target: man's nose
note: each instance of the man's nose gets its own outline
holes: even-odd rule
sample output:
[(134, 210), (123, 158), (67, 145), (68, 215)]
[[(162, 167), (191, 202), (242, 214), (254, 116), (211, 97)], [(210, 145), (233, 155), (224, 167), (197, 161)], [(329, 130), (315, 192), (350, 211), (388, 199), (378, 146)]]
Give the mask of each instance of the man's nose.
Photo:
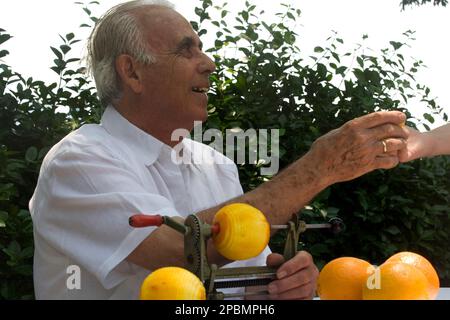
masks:
[(206, 73), (210, 74), (214, 72), (216, 68), (216, 66), (213, 60), (208, 56), (204, 53), (202, 53), (202, 59), (200, 65), (199, 64), (200, 73)]

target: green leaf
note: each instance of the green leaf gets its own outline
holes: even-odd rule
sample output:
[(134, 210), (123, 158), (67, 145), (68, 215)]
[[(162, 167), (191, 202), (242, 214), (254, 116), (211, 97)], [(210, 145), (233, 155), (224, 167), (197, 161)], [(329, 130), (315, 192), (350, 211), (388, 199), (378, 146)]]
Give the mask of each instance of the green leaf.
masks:
[(369, 209), (369, 205), (368, 203), (365, 195), (361, 193), (358, 194), (358, 199), (360, 204), (365, 211), (367, 211)]
[(24, 249), (23, 249), (20, 254), (20, 255), (22, 259), (26, 259), (32, 257), (34, 252), (34, 251), (33, 247), (28, 247)]
[(25, 159), (30, 162), (32, 162), (36, 160), (38, 156), (38, 152), (37, 148), (33, 146), (33, 147), (28, 148), (25, 155)]
[(59, 75), (60, 75), (60, 74), (62, 70), (60, 68), (54, 67), (49, 68), (52, 70)]
[(15, 240), (14, 240), (9, 243), (8, 247), (3, 249), (3, 250), (9, 257), (14, 259), (19, 257), (20, 256), (21, 248), (19, 243)]
[(392, 41), (388, 42), (393, 46), (394, 50), (396, 50), (400, 49), (403, 45), (402, 43), (394, 41)]
[(318, 46), (317, 45), (314, 49), (314, 52), (319, 53), (324, 51), (324, 49), (322, 47)]
[(78, 58), (72, 58), (70, 59), (69, 59), (65, 62), (67, 63), (76, 62), (81, 60)]
[(1, 50), (0, 53), (0, 58), (2, 58), (8, 55), (10, 53), (6, 50)]
[(354, 72), (355, 77), (361, 82), (365, 82), (366, 80), (365, 75), (363, 71), (359, 69), (354, 69), (353, 74)]
[(258, 39), (258, 35), (252, 28), (248, 28), (246, 32), (246, 34), (251, 40), (252, 41), (256, 41)]
[(324, 79), (325, 78), (327, 74), (327, 70), (326, 66), (320, 63), (317, 66), (317, 72), (318, 76), (320, 79)]
[(7, 34), (0, 34), (0, 44), (1, 44), (7, 41), (13, 37)]
[(62, 59), (55, 59), (54, 62), (56, 66), (57, 67), (61, 69), (63, 69), (65, 66), (66, 62)]
[(60, 47), (61, 51), (65, 54), (71, 50), (71, 47), (67, 45), (61, 45)]
[(379, 185), (378, 192), (380, 194), (384, 194), (389, 190), (389, 186), (385, 184), (384, 184), (380, 186)]
[(401, 232), (400, 231), (397, 226), (391, 225), (393, 226), (390, 226), (386, 228), (384, 228), (384, 232), (385, 231), (393, 235), (397, 235)]
[(357, 57), (357, 60), (358, 64), (362, 67), (360, 68), (364, 68), (364, 61), (361, 57)]
[(328, 207), (327, 209), (327, 213), (330, 218), (330, 216), (332, 217), (337, 215), (337, 214), (340, 210), (339, 208), (333, 207)]
[(340, 58), (338, 54), (334, 52), (331, 52), (332, 56), (336, 59), (336, 61), (340, 63)]
[(431, 114), (427, 113), (424, 113), (423, 116), (428, 122), (433, 123), (434, 123), (435, 119), (434, 118)]
[(347, 69), (347, 67), (343, 66), (339, 67), (336, 69), (336, 74), (340, 74), (344, 75), (344, 73)]
[(55, 48), (54, 47), (50, 47), (53, 52), (57, 57), (58, 59), (62, 60), (63, 58), (63, 56), (61, 52)]
[(89, 17), (90, 16), (92, 12), (87, 8), (85, 6), (83, 9), (86, 13)]
[(8, 212), (4, 211), (0, 211), (0, 227), (6, 227), (6, 222), (8, 219)]
[(244, 21), (248, 21), (249, 16), (248, 12), (244, 11), (243, 10), (242, 14), (241, 14), (244, 20)]
[(27, 210), (21, 209), (17, 215), (19, 217), (23, 219), (23, 218), (28, 219), (26, 218), (30, 218), (30, 212)]

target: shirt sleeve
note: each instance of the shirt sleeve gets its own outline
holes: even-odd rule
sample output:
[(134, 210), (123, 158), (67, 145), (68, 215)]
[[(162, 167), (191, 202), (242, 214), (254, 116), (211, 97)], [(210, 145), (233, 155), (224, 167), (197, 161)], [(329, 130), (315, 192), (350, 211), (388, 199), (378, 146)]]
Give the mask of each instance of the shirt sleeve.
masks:
[(64, 151), (55, 156), (43, 171), (38, 187), (39, 191), (35, 198), (34, 222), (36, 231), (52, 246), (97, 277), (100, 282), (107, 289), (114, 287), (133, 274), (134, 265), (124, 260), (129, 255), (156, 227), (140, 228), (136, 229), (129, 226), (128, 221), (129, 217), (136, 213), (157, 214), (172, 216), (180, 216), (171, 202), (157, 193), (156, 186), (145, 189), (134, 172), (128, 169), (125, 163), (95, 146), (91, 146), (80, 151)]

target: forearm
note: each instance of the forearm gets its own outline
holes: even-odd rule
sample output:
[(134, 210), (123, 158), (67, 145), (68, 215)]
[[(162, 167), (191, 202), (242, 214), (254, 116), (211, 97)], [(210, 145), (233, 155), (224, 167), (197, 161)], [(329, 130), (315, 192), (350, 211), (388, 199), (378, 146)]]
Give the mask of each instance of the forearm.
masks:
[[(254, 190), (214, 207), (195, 213), (202, 221), (211, 224), (217, 211), (222, 207), (231, 203), (247, 203), (261, 210), (266, 216), (270, 224), (284, 224), (291, 218), (292, 214), (297, 212), (309, 202), (312, 198), (329, 184), (319, 174), (316, 170), (313, 159), (310, 159), (310, 152), (305, 155), (272, 179)], [(129, 261), (151, 270), (164, 266), (185, 266), (183, 235), (178, 232), (164, 225), (157, 229), (128, 257)], [(213, 244), (208, 242), (208, 254), (209, 262), (222, 266), (230, 261), (221, 256), (214, 248)]]
[[(145, 240), (127, 257), (127, 261), (131, 262), (135, 264), (150, 270), (155, 270), (162, 267), (169, 266), (173, 266), (186, 267), (186, 260), (184, 254), (184, 240), (183, 235), (167, 226), (163, 225), (150, 234), (150, 236)], [(208, 248), (208, 256), (209, 262), (222, 266), (227, 263), (232, 262), (218, 254), (210, 240), (207, 246)]]
[(297, 212), (311, 201), (311, 199), (330, 184), (329, 177), (322, 176), (317, 165), (317, 161), (312, 158), (310, 151), (308, 153), (281, 172), (270, 181), (263, 184), (259, 187), (245, 194), (241, 197), (233, 200), (233, 202), (241, 202), (249, 204), (257, 208), (264, 213), (270, 224), (284, 224)]
[[(340, 128), (331, 131), (314, 142), (310, 150), (301, 158), (288, 167), (272, 179), (253, 190), (241, 196), (203, 211), (194, 213), (203, 221), (211, 225), (217, 211), (222, 207), (231, 203), (246, 203), (259, 209), (266, 217), (270, 224), (284, 224), (291, 219), (292, 215), (309, 203), (313, 197), (330, 185), (337, 182), (346, 181), (356, 178), (373, 170), (382, 168), (386, 169), (394, 167), (398, 162), (397, 156), (384, 156), (382, 140), (387, 139), (391, 152), (397, 154), (397, 150), (405, 147), (405, 140), (409, 133), (398, 125), (404, 122), (405, 116), (398, 112), (381, 112), (367, 115), (349, 122)], [(161, 265), (168, 265), (174, 262), (181, 264), (184, 259), (182, 239), (173, 237), (161, 228), (152, 233), (152, 235), (143, 242), (154, 241), (148, 248), (156, 251), (147, 251), (147, 255), (151, 257), (155, 254), (154, 264)], [(217, 253), (211, 244), (208, 252), (211, 264), (223, 265), (227, 261)], [(164, 254), (156, 252), (164, 250)]]
[(444, 125), (433, 130), (429, 132), (425, 133), (428, 137), (428, 142), (429, 140), (431, 146), (430, 149), (430, 154), (426, 156), (431, 157), (441, 155), (450, 155), (450, 123), (445, 125)]

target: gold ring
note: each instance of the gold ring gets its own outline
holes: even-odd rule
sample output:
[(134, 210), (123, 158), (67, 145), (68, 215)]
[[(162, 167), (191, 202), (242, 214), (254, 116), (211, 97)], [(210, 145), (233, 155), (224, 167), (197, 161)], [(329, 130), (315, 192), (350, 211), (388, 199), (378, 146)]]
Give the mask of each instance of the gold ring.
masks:
[(387, 151), (387, 144), (385, 140), (384, 139), (381, 141), (383, 145), (383, 152), (386, 153)]

